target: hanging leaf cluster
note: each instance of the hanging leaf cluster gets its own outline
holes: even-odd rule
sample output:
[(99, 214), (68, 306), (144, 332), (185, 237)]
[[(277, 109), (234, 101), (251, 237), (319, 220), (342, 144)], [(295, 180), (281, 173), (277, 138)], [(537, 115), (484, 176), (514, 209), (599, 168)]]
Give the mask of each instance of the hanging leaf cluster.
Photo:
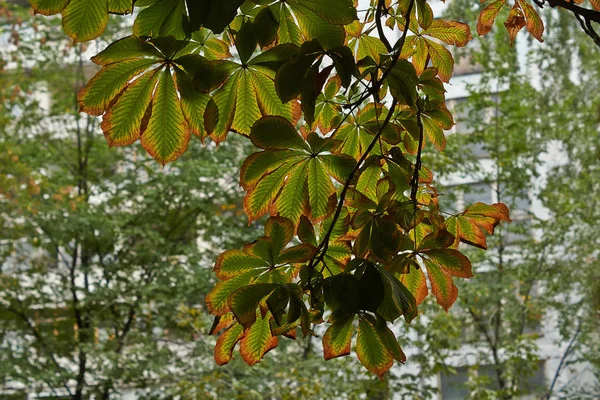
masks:
[[(475, 204), (453, 216), (440, 210), (433, 174), (422, 162), (422, 150), (445, 151), (445, 132), (455, 124), (451, 112), (446, 108), (444, 83), (452, 77), (454, 62), (449, 46), (465, 46), (472, 38), (468, 24), (436, 19), (426, 0), (374, 1), (360, 13), (352, 0), (204, 0), (33, 0), (34, 10), (47, 15), (62, 13), (64, 30), (75, 41), (91, 40), (102, 33), (109, 15), (137, 11), (131, 35), (115, 42), (91, 60), (102, 68), (78, 95), (81, 111), (103, 118), (101, 127), (110, 146), (128, 146), (139, 140), (144, 149), (162, 164), (177, 160), (194, 137), (219, 143), (232, 133), (245, 136), (257, 149), (241, 165), (240, 184), (245, 191), (244, 207), (249, 223), (267, 215), (264, 236), (238, 250), (228, 250), (219, 256), (214, 269), (218, 280), (205, 302), (216, 319), (210, 333), (218, 336), (214, 358), (220, 366), (232, 360), (236, 347), (249, 366), (259, 362), (283, 337), (294, 339), (300, 334), (322, 336), (325, 360), (355, 352), (364, 367), (381, 378), (395, 362), (407, 360), (392, 327), (401, 317), (408, 323), (418, 316), (418, 306), (430, 294), (447, 311), (459, 295), (454, 279), (472, 277), (471, 264), (460, 243), (486, 249), (486, 238), (501, 221), (510, 221), (508, 210), (503, 204)], [(519, 6), (528, 22), (525, 0)], [(496, 14), (484, 17), (483, 29)]]

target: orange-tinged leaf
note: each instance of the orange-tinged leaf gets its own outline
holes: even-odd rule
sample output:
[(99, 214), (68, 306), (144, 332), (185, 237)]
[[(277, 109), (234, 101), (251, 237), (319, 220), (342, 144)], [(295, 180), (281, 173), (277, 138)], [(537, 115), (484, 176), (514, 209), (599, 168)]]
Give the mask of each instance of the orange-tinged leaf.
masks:
[(477, 31), (479, 35), (484, 35), (490, 32), (493, 26), (495, 19), (507, 0), (495, 0), (485, 7), (481, 12), (478, 19), (477, 27)]
[(472, 38), (469, 25), (455, 21), (447, 21), (439, 19), (434, 19), (428, 29), (422, 33), (438, 39), (450, 45), (454, 45), (458, 47), (464, 47)]
[(278, 264), (298, 263), (307, 262), (313, 257), (317, 250), (316, 246), (306, 243), (294, 246), (293, 246), (284, 250), (279, 256), (277, 260)]
[(141, 143), (145, 150), (157, 161), (163, 165), (178, 158), (187, 148), (190, 138), (190, 132), (182, 112), (178, 96), (173, 78), (169, 69), (165, 69), (161, 74), (154, 97), (152, 104), (152, 113), (148, 125), (141, 138)]
[(158, 61), (163, 57), (159, 51), (152, 45), (135, 36), (131, 35), (111, 43), (108, 47), (99, 53), (91, 59), (95, 64), (103, 66), (114, 63), (142, 57)]
[(499, 203), (488, 205), (481, 203), (475, 203), (462, 213), (458, 215), (450, 217), (446, 221), (447, 230), (456, 237), (455, 247), (457, 247), (459, 241), (484, 249), (487, 249), (486, 237), (484, 231), (492, 235), (495, 227), (502, 221), (510, 222), (509, 211), (505, 204)]
[(214, 351), (214, 358), (217, 364), (221, 366), (227, 364), (232, 358), (232, 353), (235, 346), (242, 338), (244, 334), (244, 331), (242, 326), (236, 323), (220, 335), (215, 346)]
[(392, 330), (387, 327), (386, 321), (379, 320), (377, 324), (377, 332), (381, 340), (394, 359), (395, 360), (401, 363), (406, 363), (406, 356), (402, 350), (395, 335)]
[(323, 337), (323, 341), (324, 359), (326, 360), (350, 354), (351, 348), (351, 339), (354, 332), (353, 323), (354, 315), (346, 315), (336, 318), (328, 328)]
[(96, 74), (78, 94), (78, 100), (80, 107), (80, 111), (85, 112), (91, 115), (101, 115), (108, 107), (111, 102), (122, 90), (129, 82), (132, 78), (151, 67), (157, 61), (145, 59), (132, 59), (108, 65)]
[(415, 68), (417, 75), (421, 75), (426, 67), (429, 55), (428, 52), (428, 48), (426, 44), (424, 39), (420, 37), (416, 37), (416, 45), (415, 52), (412, 57), (412, 62)]
[(234, 316), (230, 312), (222, 316), (215, 316), (212, 327), (209, 332), (209, 335), (215, 335), (228, 328), (232, 326), (235, 322)]
[(590, 3), (594, 9), (595, 10), (599, 10), (600, 12), (600, 0), (590, 0)]
[(310, 214), (310, 207), (308, 201), (308, 189), (306, 177), (308, 168), (307, 163), (301, 163), (290, 171), (289, 177), (286, 181), (280, 194), (275, 201), (275, 207), (280, 215), (290, 219), (294, 225), (298, 225), (302, 216)]
[(495, 228), (499, 223), (501, 221), (511, 222), (512, 221), (509, 215), (509, 209), (504, 203), (496, 203), (489, 205), (479, 202), (477, 202), (466, 209), (462, 214), (472, 220), (488, 232), (489, 234), (493, 234)]
[(143, 124), (143, 120), (149, 105), (152, 99), (152, 95), (157, 81), (158, 74), (156, 70), (149, 71), (129, 85), (120, 96), (114, 105), (104, 114), (101, 126), (109, 146), (127, 146), (139, 139), (144, 128)]
[(449, 275), (464, 278), (469, 278), (473, 276), (472, 271), (472, 266), (469, 258), (456, 249), (435, 249), (424, 252), (430, 260), (442, 267)]
[(285, 164), (292, 162), (297, 162), (303, 160), (303, 154), (296, 151), (288, 150), (275, 151), (270, 149), (265, 151), (254, 153), (245, 159), (242, 165), (240, 173), (240, 184), (247, 192), (254, 188), (262, 176), (270, 173)]
[(514, 43), (514, 41), (518, 33), (526, 24), (526, 22), (522, 12), (518, 5), (518, 0), (514, 5), (510, 12), (508, 17), (504, 24), (508, 32), (511, 43), (511, 47)]
[(426, 267), (431, 285), (432, 292), (436, 298), (437, 302), (447, 311), (455, 302), (458, 296), (458, 289), (454, 284), (451, 276), (444, 270), (436, 264), (428, 260), (423, 260)]
[[(191, 131), (202, 139), (206, 137), (205, 112), (211, 99), (210, 95), (198, 91), (193, 88), (193, 83), (189, 76), (180, 69), (176, 68), (175, 73), (177, 88), (180, 94), (181, 108), (185, 119)], [(216, 116), (208, 113), (218, 120), (218, 108), (213, 101), (214, 108), (209, 112), (214, 112)]]
[(270, 205), (277, 196), (284, 185), (285, 179), (292, 167), (288, 164), (284, 164), (284, 165), (264, 176), (262, 178), (252, 190), (248, 191), (244, 199), (244, 209), (248, 217), (250, 223), (265, 214), (269, 209)]
[(334, 191), (334, 186), (325, 168), (317, 158), (312, 158), (308, 163), (308, 187), (309, 201), (312, 219), (317, 220), (324, 218), (331, 212), (329, 205), (329, 198)]
[(393, 366), (393, 359), (392, 355), (388, 350), (378, 335), (377, 330), (373, 323), (363, 316), (359, 321), (358, 333), (357, 337), (356, 348), (357, 357), (366, 369), (375, 374), (381, 379), (383, 379), (383, 375)]
[(265, 354), (270, 350), (277, 346), (278, 342), (278, 338), (272, 335), (269, 320), (272, 316), (268, 312), (263, 318), (258, 312), (256, 320), (249, 329), (247, 329), (240, 343), (240, 353), (245, 362), (251, 366), (261, 361)]
[(429, 292), (426, 281), (425, 275), (421, 268), (417, 268), (413, 266), (409, 266), (409, 273), (405, 274), (401, 274), (399, 279), (404, 285), (413, 295), (418, 305), (425, 299)]
[(544, 24), (536, 10), (525, 0), (521, 0), (519, 3), (523, 11), (526, 21), (526, 28), (538, 41), (543, 42), (542, 36), (544, 31)]
[(269, 266), (268, 262), (259, 257), (240, 250), (229, 250), (220, 254), (217, 258), (214, 268), (215, 273), (219, 279), (228, 279), (246, 272), (262, 268), (268, 268)]
[(454, 60), (452, 55), (449, 50), (442, 45), (431, 40), (425, 39), (428, 49), (428, 53), (430, 57), (432, 65), (438, 69), (438, 75), (442, 81), (449, 82), (453, 72), (454, 64)]
[(250, 134), (250, 131), (254, 123), (261, 117), (261, 113), (258, 107), (257, 95), (253, 83), (253, 77), (251, 73), (248, 69), (244, 69), (238, 72), (235, 88), (236, 94), (236, 110), (231, 127), (236, 131), (243, 134)]
[(255, 271), (250, 271), (239, 275), (238, 275), (230, 279), (218, 281), (206, 297), (205, 301), (207, 308), (212, 315), (220, 316), (225, 315), (230, 312), (228, 301), (229, 296), (235, 291), (241, 287), (250, 284), (252, 280), (257, 274)]

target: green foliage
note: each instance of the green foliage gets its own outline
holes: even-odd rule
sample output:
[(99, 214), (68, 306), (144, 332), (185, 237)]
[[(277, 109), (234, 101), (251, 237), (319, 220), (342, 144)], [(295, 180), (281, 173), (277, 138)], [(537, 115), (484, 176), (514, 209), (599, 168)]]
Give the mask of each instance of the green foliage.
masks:
[[(218, 281), (205, 300), (210, 311), (217, 317), (212, 334), (222, 332), (215, 349), (215, 360), (221, 365), (231, 360), (233, 347), (239, 343), (241, 357), (251, 366), (278, 344), (278, 336), (296, 337), (296, 327), (306, 336), (331, 316), (346, 322), (325, 336), (326, 358), (347, 354), (355, 331), (357, 356), (367, 369), (381, 378), (394, 362), (406, 360), (388, 325), (403, 316), (408, 323), (418, 315), (417, 305), (428, 295), (424, 270), (438, 303), (448, 310), (458, 296), (452, 277), (470, 278), (471, 263), (458, 247), (460, 242), (486, 248), (485, 233), (492, 234), (500, 221), (511, 221), (504, 204), (476, 204), (448, 218), (438, 206), (438, 192), (432, 185), (433, 174), (422, 165), (422, 151), (432, 146), (442, 152), (446, 145), (443, 130), (451, 128), (454, 120), (445, 105), (443, 82), (450, 80), (454, 61), (446, 45), (464, 47), (472, 38), (468, 25), (455, 21), (433, 20), (432, 10), (425, 1), (405, 0), (392, 4), (372, 0), (367, 10), (359, 12), (351, 0), (292, 0), (269, 4), (263, 0), (197, 3), (183, 0), (133, 1), (138, 9), (130, 36), (114, 42), (92, 59), (101, 69), (78, 94), (81, 111), (102, 117), (102, 128), (110, 146), (127, 146), (138, 140), (149, 154), (163, 165), (183, 155), (193, 134), (221, 143), (231, 131), (246, 136), (258, 150), (243, 162), (239, 181), (246, 193), (243, 206), (250, 222), (270, 213), (264, 236), (238, 250), (229, 250), (220, 256), (214, 266)], [(76, 42), (99, 36), (109, 13), (116, 13), (115, 4), (89, 7), (72, 19), (73, 11), (83, 3), (78, 0), (60, 2), (34, 1), (33, 8), (46, 14), (62, 13), (65, 32)], [(384, 30), (382, 14), (394, 17), (385, 29), (398, 35), (397, 43), (390, 44)]]

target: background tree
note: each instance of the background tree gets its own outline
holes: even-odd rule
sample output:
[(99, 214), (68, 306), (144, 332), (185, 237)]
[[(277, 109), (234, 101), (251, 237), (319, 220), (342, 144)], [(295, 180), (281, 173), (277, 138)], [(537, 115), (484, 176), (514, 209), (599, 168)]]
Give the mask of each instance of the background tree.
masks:
[[(524, 58), (505, 44), (501, 25), (464, 55), (482, 68), (481, 80), (470, 88), (469, 97), (454, 109), (459, 122), (458, 133), (448, 136), (447, 158), (434, 153), (424, 156), (446, 182), (463, 176), (463, 182), (477, 182), (441, 189), (440, 205), (452, 210), (460, 199), (463, 203), (487, 197), (505, 203), (512, 209), (513, 224), (500, 229), (498, 236), (492, 239), (486, 252), (475, 250), (468, 253), (473, 262), (475, 277), (458, 287), (462, 294), (456, 307), (447, 316), (423, 307), (422, 323), (411, 326), (424, 339), (422, 357), (411, 357), (421, 363), (421, 370), (434, 376), (441, 370), (448, 379), (456, 373), (455, 365), (469, 366), (469, 378), (456, 384), (455, 395), (478, 399), (514, 398), (531, 391), (541, 398), (561, 398), (590, 399), (598, 396), (598, 362), (595, 350), (598, 346), (598, 320), (597, 253), (597, 228), (593, 222), (596, 211), (589, 199), (597, 198), (599, 189), (596, 184), (598, 121), (595, 112), (599, 99), (595, 88), (600, 78), (597, 74), (598, 49), (586, 40), (576, 25), (564, 14), (546, 13), (548, 47), (522, 43), (518, 50), (529, 49)], [(539, 363), (548, 356), (540, 346), (544, 335), (562, 350), (550, 355), (556, 362), (546, 369), (546, 383), (535, 387), (527, 384), (539, 370)], [(561, 374), (567, 374), (568, 365), (583, 368), (584, 374), (570, 377), (566, 385), (559, 385)], [(464, 13), (465, 1), (450, 4), (449, 13)], [(586, 65), (586, 72), (573, 72), (577, 65)], [(439, 353), (429, 350), (443, 343)], [(579, 47), (571, 48), (568, 43), (580, 43)]]
[[(394, 363), (407, 359), (388, 325), (403, 316), (408, 323), (418, 315), (417, 307), (431, 291), (438, 304), (447, 311), (457, 299), (458, 290), (453, 278), (471, 278), (472, 266), (459, 243), (487, 249), (486, 237), (502, 221), (510, 221), (506, 205), (477, 203), (449, 215), (440, 209), (431, 171), (423, 166), (423, 152), (434, 148), (441, 153), (447, 146), (443, 131), (453, 126), (453, 117), (446, 107), (443, 83), (451, 78), (454, 60), (444, 44), (463, 47), (472, 39), (468, 25), (458, 21), (435, 19), (428, 3), (422, 0), (374, 1), (359, 13), (351, 0), (265, 2), (261, 1), (212, 2), (204, 4), (181, 0), (151, 0), (134, 2), (141, 10), (136, 16), (131, 35), (113, 43), (92, 59), (101, 69), (78, 95), (79, 110), (102, 117), (102, 129), (109, 144), (123, 146), (139, 140), (144, 149), (163, 165), (180, 157), (189, 146), (192, 133), (220, 144), (232, 131), (248, 137), (258, 150), (244, 160), (239, 180), (246, 193), (244, 208), (250, 222), (270, 213), (262, 237), (240, 249), (220, 254), (214, 267), (218, 281), (205, 300), (208, 310), (216, 316), (211, 333), (220, 334), (214, 351), (217, 364), (228, 364), (237, 345), (246, 364), (254, 365), (284, 337), (314, 334), (314, 325), (328, 324), (322, 341), (325, 359), (348, 355), (356, 332), (356, 354), (366, 369), (382, 378)], [(76, 42), (93, 40), (104, 31), (110, 14), (133, 13), (133, 2), (33, 1), (35, 11), (48, 15), (61, 14), (64, 31)], [(540, 41), (544, 25), (530, 3), (515, 0), (505, 24), (512, 42), (523, 26)], [(506, 4), (503, 0), (489, 5), (483, 11), (477, 28), (482, 32)], [(502, 179), (498, 172), (496, 179), (500, 196)], [(502, 271), (504, 250), (498, 252)]]

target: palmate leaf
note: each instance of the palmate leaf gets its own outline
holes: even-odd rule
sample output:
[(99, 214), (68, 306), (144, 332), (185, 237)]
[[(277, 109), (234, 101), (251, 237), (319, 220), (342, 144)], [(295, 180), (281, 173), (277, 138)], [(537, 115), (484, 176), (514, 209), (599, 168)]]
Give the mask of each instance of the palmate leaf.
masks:
[[(358, 112), (355, 119), (348, 117), (348, 122), (343, 125), (337, 130), (333, 136), (334, 139), (341, 141), (341, 143), (337, 148), (338, 152), (350, 155), (358, 161), (373, 139), (374, 134), (376, 134), (383, 122), (388, 111), (386, 107), (378, 106), (377, 108), (373, 103), (369, 103)], [(381, 145), (375, 146), (371, 152), (372, 155), (381, 155), (381, 150), (389, 151), (393, 144), (397, 144), (400, 140), (406, 128), (396, 123), (389, 123), (383, 131), (381, 136), (382, 140)]]
[(217, 125), (209, 133), (216, 142), (222, 142), (231, 130), (245, 135), (249, 134), (254, 123), (262, 117), (277, 115), (284, 117), (290, 121), (294, 119), (294, 108), (299, 106), (294, 102), (283, 104), (277, 94), (274, 83), (275, 73), (270, 66), (288, 58), (295, 49), (288, 47), (280, 47), (256, 56), (245, 65), (239, 64), (234, 64), (230, 76), (220, 89), (216, 91), (213, 96), (219, 110), (219, 117)]
[[(161, 164), (165, 164), (175, 159), (185, 151), (190, 138), (190, 131), (204, 137), (204, 111), (210, 99), (209, 95), (193, 89), (195, 67), (201, 65), (211, 65), (223, 69), (221, 61), (209, 61), (198, 55), (186, 55), (174, 58), (182, 43), (171, 40), (147, 42), (133, 36), (129, 36), (112, 44), (92, 60), (103, 67), (79, 93), (78, 99), (81, 110), (93, 115), (103, 115), (102, 129), (110, 145), (124, 146), (141, 139), (142, 146)], [(213, 86), (218, 85), (222, 78), (218, 75), (210, 76), (213, 81)], [(207, 81), (203, 84), (210, 88), (211, 83)]]
[(321, 220), (329, 215), (333, 210), (330, 203), (334, 196), (333, 179), (343, 182), (354, 166), (354, 161), (351, 157), (343, 155), (323, 154), (330, 151), (336, 143), (331, 139), (324, 139), (313, 133), (306, 140), (299, 135), (290, 122), (282, 117), (271, 116), (262, 118), (254, 124), (250, 138), (254, 145), (265, 150), (248, 157), (243, 164), (239, 183), (248, 191), (244, 201), (244, 207), (251, 222), (269, 211), (290, 219), (296, 227), (303, 213), (312, 220)]
[[(242, 250), (229, 250), (221, 254), (215, 263), (214, 270), (219, 281), (206, 297), (207, 308), (214, 315), (224, 315), (231, 311), (240, 318), (245, 326), (250, 324), (247, 320), (252, 320), (252, 316), (248, 317), (247, 312), (236, 307), (238, 303), (234, 300), (246, 295), (244, 291), (238, 293), (232, 298), (233, 294), (239, 289), (248, 288), (259, 284), (272, 291), (276, 288), (272, 284), (284, 284), (290, 282), (295, 271), (292, 265), (308, 261), (316, 251), (316, 247), (308, 243), (287, 247), (293, 236), (294, 227), (290, 221), (282, 217), (270, 217), (265, 224), (265, 236), (250, 245), (245, 246)], [(255, 308), (258, 303), (271, 292), (268, 292), (253, 303)]]

